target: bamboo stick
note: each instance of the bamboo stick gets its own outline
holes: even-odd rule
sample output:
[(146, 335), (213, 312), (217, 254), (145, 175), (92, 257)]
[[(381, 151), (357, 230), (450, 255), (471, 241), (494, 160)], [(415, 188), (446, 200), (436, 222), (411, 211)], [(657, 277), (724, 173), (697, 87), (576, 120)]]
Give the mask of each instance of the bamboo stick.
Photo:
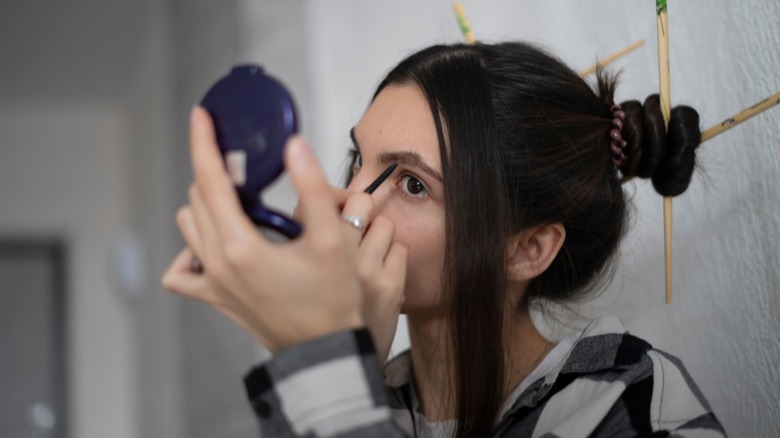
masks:
[[(666, 127), (668, 127), (670, 116), (671, 103), (670, 98), (670, 83), (668, 37), (667, 0), (656, 0), (657, 29), (658, 47), (658, 56), (660, 99), (661, 109)], [(672, 297), (672, 197), (664, 197), (664, 232), (665, 254), (665, 271), (666, 303), (670, 305)]]
[(466, 17), (464, 8), (460, 2), (453, 4), (453, 9), (455, 13), (457, 21), (463, 35), (464, 39), (467, 44), (474, 44), (476, 41), (470, 25)]
[(776, 105), (780, 104), (780, 92), (777, 92), (772, 95), (744, 110), (707, 129), (702, 133), (701, 138), (702, 143), (726, 131), (750, 118), (759, 114)]
[(587, 68), (580, 71), (578, 75), (582, 78), (584, 78), (595, 72), (598, 67), (603, 67), (613, 62), (622, 57), (627, 55), (635, 50), (645, 44), (644, 39), (641, 39), (626, 47), (619, 51), (614, 53), (607, 57), (601, 60), (599, 60), (594, 64)]

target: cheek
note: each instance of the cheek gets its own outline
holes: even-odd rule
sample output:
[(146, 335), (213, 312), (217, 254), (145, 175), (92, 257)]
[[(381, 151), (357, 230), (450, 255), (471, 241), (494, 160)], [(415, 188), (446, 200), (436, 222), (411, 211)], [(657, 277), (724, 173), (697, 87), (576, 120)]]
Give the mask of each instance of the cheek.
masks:
[(426, 205), (421, 205), (417, 208), (399, 199), (399, 203), (388, 203), (382, 214), (394, 222), (396, 229), (394, 242), (403, 244), (408, 250), (407, 274), (405, 292), (404, 313), (417, 309), (439, 307), (441, 303), (441, 278), (444, 256), (444, 220), (443, 213), (439, 207), (434, 204)]

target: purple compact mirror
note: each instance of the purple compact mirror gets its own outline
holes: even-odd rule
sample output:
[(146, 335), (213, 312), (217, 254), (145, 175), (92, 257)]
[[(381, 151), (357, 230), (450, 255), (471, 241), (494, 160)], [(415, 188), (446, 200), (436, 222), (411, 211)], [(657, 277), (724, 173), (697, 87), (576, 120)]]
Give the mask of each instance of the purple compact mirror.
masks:
[(291, 240), (301, 234), (301, 225), (283, 214), (265, 207), (260, 199), (261, 191), (279, 177), (283, 170), (283, 151), (286, 140), (297, 131), (297, 121), (293, 102), (290, 95), (281, 83), (264, 73), (262, 67), (255, 65), (235, 66), (230, 73), (213, 85), (200, 103), (210, 114), (214, 122), (217, 141), (225, 162), (226, 167), (235, 185), (244, 210), (255, 224), (277, 231)]

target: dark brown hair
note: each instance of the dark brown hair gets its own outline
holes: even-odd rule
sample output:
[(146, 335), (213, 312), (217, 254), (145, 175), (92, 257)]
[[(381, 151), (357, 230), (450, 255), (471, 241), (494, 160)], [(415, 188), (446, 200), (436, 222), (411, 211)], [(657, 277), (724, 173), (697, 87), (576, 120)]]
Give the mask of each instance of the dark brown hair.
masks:
[(565, 243), (548, 269), (528, 285), (523, 305), (538, 299), (561, 301), (583, 295), (601, 283), (626, 227), (627, 205), (620, 181), (634, 177), (651, 178), (658, 193), (671, 196), (684, 192), (690, 180), (700, 135), (696, 111), (688, 107), (673, 108), (668, 135), (664, 127), (657, 96), (648, 98), (643, 105), (636, 101), (623, 102), (626, 118), (623, 134), (630, 159), (620, 174), (610, 157), (609, 134), (616, 79), (599, 71), (595, 90), (562, 62), (538, 48), (523, 43), (434, 45), (410, 56), (393, 69), (379, 85), (374, 98), (389, 84), (416, 84), (427, 97), (437, 128), (445, 189), (446, 231), (443, 291), (451, 310), (451, 337), (456, 387), (452, 393), (458, 416), (457, 437), (489, 436), (503, 399), (505, 361), (502, 332), (506, 290), (505, 239), (527, 227), (560, 222), (566, 229)]

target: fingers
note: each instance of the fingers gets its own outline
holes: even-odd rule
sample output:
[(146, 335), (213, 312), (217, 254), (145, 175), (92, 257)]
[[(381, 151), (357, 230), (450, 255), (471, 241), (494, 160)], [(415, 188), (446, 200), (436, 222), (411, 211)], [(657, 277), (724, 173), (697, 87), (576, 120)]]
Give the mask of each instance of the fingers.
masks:
[[(352, 217), (356, 218), (366, 227), (372, 222), (375, 210), (373, 201), (370, 195), (363, 193), (353, 193), (347, 200), (342, 211), (342, 218), (348, 218)], [(353, 224), (345, 220), (342, 225), (347, 228), (346, 235), (350, 243), (356, 248), (359, 244), (364, 233), (365, 229), (359, 229)]]
[(197, 186), (203, 198), (204, 205), (211, 214), (215, 226), (223, 240), (241, 239), (241, 234), (254, 227), (243, 211), (241, 207), (232, 182), (226, 172), (222, 157), (217, 146), (214, 128), (210, 117), (206, 110), (200, 107), (195, 107), (191, 112), (190, 141), (193, 169)]
[[(350, 194), (347, 190), (339, 187), (331, 186), (331, 193), (336, 201), (338, 205), (339, 210), (343, 210), (346, 201)], [(297, 204), (292, 213), (292, 218), (296, 220), (300, 221), (300, 210)]]
[(289, 173), (291, 181), (300, 197), (298, 210), (301, 220), (304, 224), (304, 233), (315, 236), (319, 242), (326, 243), (340, 224), (338, 205), (331, 192), (331, 188), (320, 166), (309, 147), (301, 137), (296, 136), (289, 139), (285, 149), (285, 165)]
[(397, 243), (393, 243), (388, 252), (385, 261), (383, 269), (376, 274), (376, 282), (380, 285), (376, 287), (376, 294), (368, 300), (375, 300), (373, 304), (381, 309), (393, 309), (398, 312), (405, 298), (403, 293), (405, 286), (407, 263), (407, 249), (402, 245)]
[(210, 211), (206, 207), (205, 202), (197, 185), (194, 184), (189, 187), (190, 215), (192, 222), (192, 226), (197, 234), (196, 243), (194, 240), (191, 246), (190, 241), (185, 235), (189, 247), (193, 249), (201, 257), (210, 257), (214, 255), (223, 248), (220, 236), (212, 219)]
[(184, 206), (177, 211), (176, 218), (176, 222), (181, 234), (184, 238), (187, 245), (192, 251), (194, 255), (190, 262), (190, 270), (195, 273), (203, 273), (204, 268), (202, 263), (199, 258), (199, 254), (203, 254), (200, 235), (197, 229), (191, 206)]
[(161, 282), (164, 288), (168, 290), (189, 298), (198, 300), (208, 304), (215, 305), (219, 302), (219, 297), (213, 292), (213, 288), (209, 288), (207, 281), (205, 276), (191, 272), (190, 268), (192, 258), (196, 255), (188, 248), (184, 248), (176, 257), (164, 274)]
[(345, 189), (333, 186), (331, 186), (331, 193), (336, 201), (340, 209), (343, 210), (347, 200), (352, 193)]
[(398, 243), (393, 243), (385, 258), (385, 266), (388, 273), (392, 276), (400, 280), (400, 283), (403, 289), (405, 281), (407, 265), (408, 251), (406, 247)]
[(195, 299), (213, 307), (227, 316), (260, 341), (265, 343), (266, 339), (257, 328), (257, 324), (252, 318), (251, 314), (243, 308), (237, 308), (224, 300), (218, 293), (216, 287), (206, 276), (192, 273), (189, 268), (190, 262), (195, 255), (190, 248), (184, 248), (176, 257), (171, 265), (162, 277), (162, 284), (165, 289), (191, 299)]
[(363, 239), (356, 255), (357, 270), (359, 277), (371, 295), (367, 300), (367, 304), (379, 302), (382, 309), (385, 304), (399, 306), (403, 300), (407, 263), (407, 250), (403, 245), (393, 242), (394, 234), (394, 224), (386, 218), (379, 216), (372, 223), (370, 228)]
[(203, 253), (202, 249), (200, 236), (193, 216), (193, 212), (191, 206), (184, 206), (177, 211), (176, 218), (176, 222), (179, 229), (188, 246), (196, 256)]
[(364, 275), (380, 269), (385, 262), (385, 258), (392, 243), (394, 235), (394, 224), (389, 220), (380, 216), (373, 220), (370, 228), (364, 237), (360, 245), (357, 256), (358, 256), (359, 269)]

